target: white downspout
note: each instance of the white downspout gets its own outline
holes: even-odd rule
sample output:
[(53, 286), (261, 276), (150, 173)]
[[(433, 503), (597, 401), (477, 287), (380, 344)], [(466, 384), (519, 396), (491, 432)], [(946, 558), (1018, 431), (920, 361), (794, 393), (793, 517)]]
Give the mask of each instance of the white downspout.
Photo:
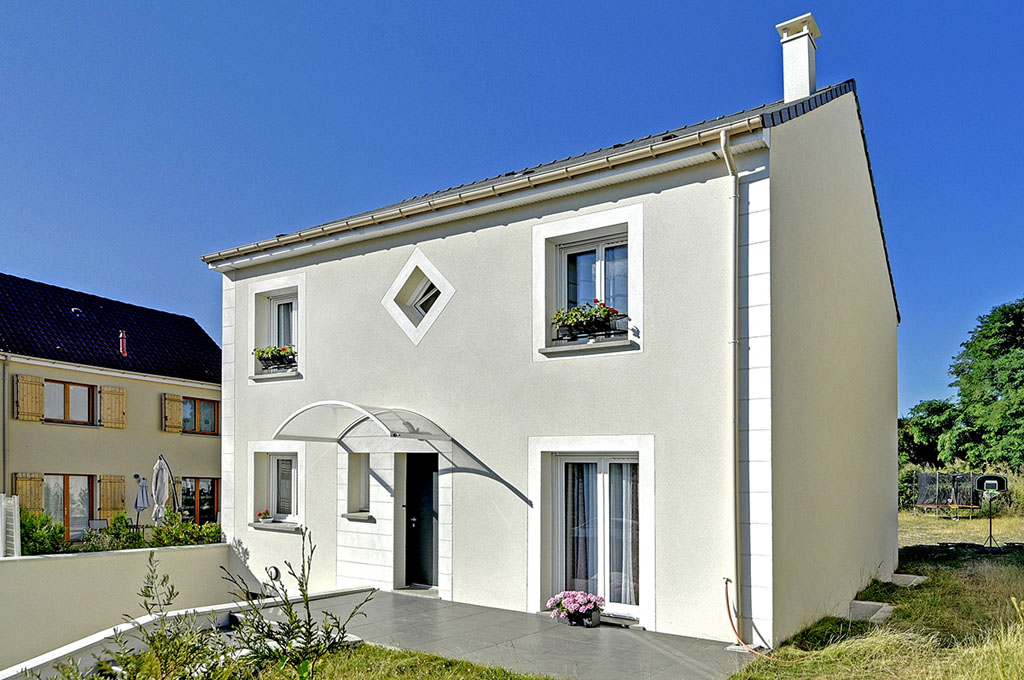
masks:
[(0, 408), (2, 408), (2, 415), (0, 415), (0, 424), (2, 424), (2, 455), (2, 477), (0, 477), (0, 490), (6, 495), (8, 491), (8, 465), (9, 433), (11, 410), (8, 394), (9, 370), (9, 356), (4, 354), (2, 365), (2, 388), (0, 388)]
[(729, 144), (729, 132), (723, 129), (720, 134), (720, 147), (722, 156), (732, 180), (732, 188), (730, 198), (730, 244), (731, 262), (730, 270), (731, 316), (732, 326), (730, 335), (731, 353), (731, 389), (730, 400), (732, 411), (732, 427), (731, 432), (732, 444), (733, 482), (732, 525), (735, 533), (734, 548), (733, 580), (736, 617), (739, 631), (742, 636), (742, 590), (741, 577), (742, 543), (740, 491), (739, 390), (739, 289), (738, 283), (739, 267), (739, 181), (738, 171)]

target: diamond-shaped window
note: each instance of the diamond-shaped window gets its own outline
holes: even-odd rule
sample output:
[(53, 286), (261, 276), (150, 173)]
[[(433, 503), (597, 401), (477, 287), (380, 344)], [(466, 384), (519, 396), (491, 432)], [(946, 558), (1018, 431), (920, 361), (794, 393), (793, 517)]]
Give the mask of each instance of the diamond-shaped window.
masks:
[(386, 310), (414, 344), (418, 344), (455, 293), (455, 289), (417, 247), (410, 257), (381, 301)]

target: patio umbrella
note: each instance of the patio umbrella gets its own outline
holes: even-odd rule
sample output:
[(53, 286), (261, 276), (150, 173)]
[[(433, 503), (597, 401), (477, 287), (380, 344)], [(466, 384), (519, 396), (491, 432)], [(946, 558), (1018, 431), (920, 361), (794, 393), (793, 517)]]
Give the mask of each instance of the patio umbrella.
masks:
[(145, 477), (141, 477), (138, 490), (134, 505), (137, 512), (136, 524), (138, 525), (141, 511), (153, 506), (152, 499), (150, 493), (148, 483)]
[(165, 505), (170, 498), (174, 510), (178, 510), (178, 503), (174, 492), (172, 472), (164, 456), (160, 454), (154, 466), (153, 471), (154, 480), (152, 493), (154, 506), (153, 513), (153, 522), (160, 525), (166, 514)]

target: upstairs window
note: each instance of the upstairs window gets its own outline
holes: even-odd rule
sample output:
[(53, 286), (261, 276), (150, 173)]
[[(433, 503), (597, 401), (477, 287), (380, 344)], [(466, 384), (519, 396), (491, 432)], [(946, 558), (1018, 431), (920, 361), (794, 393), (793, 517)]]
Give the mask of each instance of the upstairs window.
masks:
[(297, 301), (294, 295), (271, 298), (270, 303), (271, 308), (269, 336), (270, 344), (279, 347), (285, 347), (295, 344), (295, 338)]
[(425, 317), (430, 309), (441, 295), (441, 291), (430, 281), (426, 280), (421, 290), (417, 292), (413, 305), (415, 309), (420, 315), (421, 318)]
[(218, 413), (220, 404), (216, 401), (196, 398), (182, 397), (181, 404), (181, 432), (186, 433), (215, 435), (219, 433), (219, 422)]
[(90, 425), (95, 424), (95, 386), (61, 381), (46, 380), (44, 387), (44, 420), (51, 422)]
[(537, 354), (535, 361), (580, 357), (596, 353), (643, 351), (643, 204), (638, 203), (537, 224), (532, 229), (533, 280), (532, 337)]
[(597, 300), (623, 314), (628, 314), (628, 245), (625, 237), (592, 241), (567, 245), (560, 248), (561, 266), (560, 307), (571, 308)]
[(249, 286), (252, 303), (249, 319), (251, 323), (249, 341), (253, 358), (253, 372), (249, 378), (258, 379), (300, 378), (299, 370), (304, 362), (302, 353), (307, 346), (304, 335), (303, 300), (303, 276), (287, 276), (260, 282)]

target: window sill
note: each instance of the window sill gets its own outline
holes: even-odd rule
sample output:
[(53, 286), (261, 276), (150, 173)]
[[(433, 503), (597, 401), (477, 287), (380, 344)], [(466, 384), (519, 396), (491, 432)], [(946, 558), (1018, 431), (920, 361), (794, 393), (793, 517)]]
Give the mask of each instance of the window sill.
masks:
[(193, 432), (183, 431), (179, 434), (186, 436), (194, 437), (211, 438), (215, 438), (220, 436), (219, 432), (215, 433)]
[(634, 340), (627, 338), (619, 338), (611, 340), (578, 343), (539, 348), (538, 352), (543, 355), (553, 357), (608, 352), (619, 352), (639, 349), (639, 345)]
[(282, 533), (300, 533), (302, 528), (301, 524), (293, 522), (280, 522), (277, 521), (269, 523), (252, 522), (247, 525), (253, 529), (261, 531), (277, 532)]
[(256, 382), (272, 382), (282, 380), (291, 380), (300, 379), (304, 376), (296, 369), (295, 370), (278, 372), (254, 374), (249, 376), (249, 380)]
[(87, 423), (71, 422), (43, 419), (39, 422), (50, 425), (95, 429), (100, 427), (100, 425), (95, 423)]
[(343, 513), (342, 517), (350, 521), (372, 523), (376, 523), (376, 519), (367, 511), (363, 512), (349, 513)]

